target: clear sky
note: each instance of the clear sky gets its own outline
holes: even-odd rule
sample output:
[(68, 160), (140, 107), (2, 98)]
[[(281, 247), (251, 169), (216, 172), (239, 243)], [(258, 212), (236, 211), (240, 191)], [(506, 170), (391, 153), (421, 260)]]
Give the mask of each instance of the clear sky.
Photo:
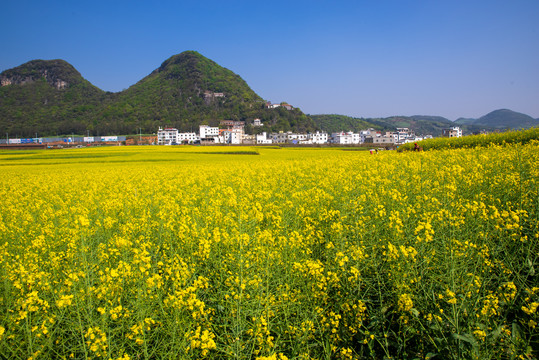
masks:
[(296, 0), (262, 2), (253, 0), (127, 1), (72, 1), (3, 0), (1, 5), (0, 38), (0, 72), (34, 59), (63, 59), (69, 62), (88, 80), (101, 89), (116, 92), (131, 86), (155, 69), (169, 57), (187, 50), (195, 50), (241, 76), (262, 98), (274, 102), (286, 101), (309, 114), (341, 114), (359, 117), (382, 117), (394, 115), (439, 115), (454, 120), (460, 117), (479, 117), (495, 109), (506, 108), (539, 118), (539, 0)]

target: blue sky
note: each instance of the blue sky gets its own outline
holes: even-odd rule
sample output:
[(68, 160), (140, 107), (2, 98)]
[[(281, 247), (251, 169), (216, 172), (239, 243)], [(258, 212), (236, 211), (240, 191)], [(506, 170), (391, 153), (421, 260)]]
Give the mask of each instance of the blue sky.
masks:
[(539, 118), (539, 0), (365, 0), (347, 1), (299, 0), (262, 2), (237, 0), (175, 1), (61, 1), (3, 0), (0, 27), (0, 72), (34, 59), (63, 59), (69, 62), (88, 80), (101, 89), (115, 92), (129, 87), (150, 73), (169, 57), (187, 50), (195, 50), (238, 74), (262, 97), (273, 102), (286, 101), (310, 114), (332, 113), (361, 117), (382, 117), (394, 115), (439, 115), (454, 120), (459, 117), (479, 117), (493, 110), (506, 108)]

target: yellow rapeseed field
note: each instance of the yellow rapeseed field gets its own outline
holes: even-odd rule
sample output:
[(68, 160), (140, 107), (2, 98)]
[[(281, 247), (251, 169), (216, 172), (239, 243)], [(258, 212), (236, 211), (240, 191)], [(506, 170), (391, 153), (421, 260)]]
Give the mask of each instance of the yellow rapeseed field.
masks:
[(366, 359), (536, 359), (539, 346), (539, 144), (533, 141), (529, 144), (411, 153), (354, 151), (328, 148), (296, 149), (233, 147), (128, 147), (0, 152), (0, 288), (0, 357), (12, 359)]

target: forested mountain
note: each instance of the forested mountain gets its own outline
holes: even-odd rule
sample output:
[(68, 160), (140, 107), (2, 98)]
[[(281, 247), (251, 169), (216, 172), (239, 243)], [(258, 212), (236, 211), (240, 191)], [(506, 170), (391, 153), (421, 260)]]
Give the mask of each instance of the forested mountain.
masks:
[(528, 128), (536, 126), (539, 126), (539, 121), (525, 114), (506, 109), (500, 109), (491, 112), (477, 119), (459, 119), (454, 122), (461, 125), (468, 125), (480, 128), (482, 127), (503, 129), (506, 128), (513, 129)]
[(62, 60), (35, 60), (0, 73), (0, 130), (13, 136), (28, 137), (37, 133), (41, 136), (76, 133), (98, 135), (135, 133), (140, 131), (153, 134), (159, 126), (173, 126), (182, 131), (197, 131), (200, 123), (217, 124), (219, 120), (227, 119), (251, 121), (255, 118), (260, 118), (264, 124), (263, 131), (312, 131), (316, 129), (315, 123), (298, 109), (288, 110), (282, 108), (266, 109), (264, 101), (238, 75), (193, 51), (186, 51), (167, 60), (157, 69), (136, 84), (119, 93), (104, 92), (88, 82), (69, 64)]
[(85, 80), (75, 68), (63, 60), (34, 60), (15, 68), (0, 73), (0, 130), (4, 133), (21, 136), (50, 135), (58, 133), (69, 134), (87, 129), (84, 123), (86, 116), (102, 106), (108, 99), (107, 94)]
[(418, 135), (426, 135), (441, 136), (443, 128), (449, 128), (455, 126), (460, 126), (465, 134), (469, 134), (476, 133), (482, 130), (493, 131), (499, 131), (505, 129), (510, 129), (529, 128), (535, 126), (539, 126), (539, 119), (534, 119), (527, 115), (508, 110), (503, 109), (494, 111), (478, 119), (468, 118), (461, 118), (453, 122), (443, 117), (418, 115), (410, 116), (395, 116), (384, 118), (357, 118), (341, 115), (310, 115), (318, 127), (324, 131), (330, 132), (348, 131), (352, 131), (356, 132), (363, 129), (372, 128), (384, 131), (395, 131), (396, 128), (408, 128), (414, 131)]
[(441, 135), (442, 129), (454, 125), (451, 121), (442, 117), (434, 116), (420, 116), (420, 115), (408, 117), (404, 116), (396, 116), (384, 118), (357, 118), (340, 115), (310, 115), (313, 119), (318, 127), (327, 132), (350, 131), (359, 132), (357, 131), (372, 128), (384, 131), (395, 131), (396, 128), (410, 128), (418, 134), (424, 135), (429, 134), (437, 136)]
[(385, 129), (408, 128), (414, 131), (418, 135), (427, 135), (440, 136), (442, 133), (442, 129), (454, 126), (453, 122), (443, 117), (437, 116), (413, 115), (415, 116), (395, 116), (384, 118), (380, 118), (366, 119), (370, 122), (380, 126), (384, 126)]
[(317, 126), (324, 131), (331, 133), (344, 131), (345, 132), (351, 131), (356, 133), (362, 130), (370, 128), (374, 128), (378, 130), (383, 130), (384, 126), (374, 124), (362, 118), (357, 118), (343, 115), (329, 114), (322, 114), (320, 115), (309, 115), (314, 121)]

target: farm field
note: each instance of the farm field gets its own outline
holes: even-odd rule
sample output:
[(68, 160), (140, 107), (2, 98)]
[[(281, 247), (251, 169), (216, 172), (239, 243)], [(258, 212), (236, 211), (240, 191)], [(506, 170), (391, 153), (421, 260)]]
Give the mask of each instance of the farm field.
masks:
[(377, 154), (333, 148), (285, 149), (266, 147), (161, 147), (153, 146), (0, 152), (0, 304), (0, 357), (14, 359), (387, 359), (537, 359), (539, 346), (539, 143), (419, 152), (382, 151)]

